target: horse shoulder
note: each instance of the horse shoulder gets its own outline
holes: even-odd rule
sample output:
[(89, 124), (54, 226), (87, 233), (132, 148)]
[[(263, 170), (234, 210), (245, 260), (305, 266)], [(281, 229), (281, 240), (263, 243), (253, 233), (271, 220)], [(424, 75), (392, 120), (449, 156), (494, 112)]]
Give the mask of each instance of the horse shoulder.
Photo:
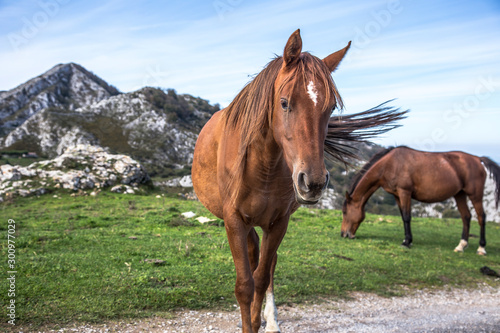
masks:
[(375, 175), (379, 180), (382, 187), (389, 193), (393, 194), (397, 194), (397, 189), (402, 186), (407, 185), (406, 183), (412, 179), (407, 176), (403, 176), (409, 174), (408, 168), (408, 164), (404, 162), (407, 158), (404, 155), (404, 151), (401, 151), (397, 148), (392, 151), (382, 158), (378, 166), (377, 175)]

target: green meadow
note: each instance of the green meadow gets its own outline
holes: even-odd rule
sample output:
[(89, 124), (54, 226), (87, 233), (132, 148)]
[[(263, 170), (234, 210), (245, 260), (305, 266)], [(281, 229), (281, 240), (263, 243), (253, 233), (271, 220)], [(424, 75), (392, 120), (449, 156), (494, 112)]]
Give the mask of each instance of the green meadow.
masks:
[[(62, 192), (56, 195), (18, 199), (0, 204), (1, 266), (0, 273), (1, 329), (10, 329), (7, 306), (14, 298), (16, 328), (51, 324), (57, 327), (72, 322), (99, 322), (118, 319), (131, 319), (155, 316), (172, 316), (172, 312), (179, 309), (234, 309), (236, 301), (233, 293), (235, 274), (223, 222), (210, 214), (199, 202), (183, 200), (174, 196), (157, 198), (157, 192), (146, 195), (127, 195), (104, 192), (95, 197), (87, 196), (74, 197)], [(475, 288), (480, 282), (500, 287), (500, 280), (480, 274), (480, 268), (484, 266), (500, 271), (500, 224), (488, 223), (486, 229), (488, 256), (476, 256), (479, 228), (476, 221), (472, 221), (470, 245), (464, 254), (452, 252), (460, 239), (462, 224), (460, 220), (415, 218), (412, 223), (414, 241), (411, 250), (400, 246), (404, 236), (402, 221), (399, 216), (367, 215), (354, 240), (340, 238), (341, 213), (337, 211), (302, 208), (292, 216), (286, 236), (278, 252), (275, 286), (278, 304), (316, 301), (322, 298), (343, 298), (353, 291), (369, 292), (385, 296), (402, 295), (412, 290), (424, 288)], [(9, 245), (9, 219), (14, 220), (15, 262), (13, 267), (8, 267)], [(202, 224), (192, 218), (185, 218), (180, 214), (188, 210), (215, 220)], [(15, 271), (14, 297), (11, 293), (10, 271)]]

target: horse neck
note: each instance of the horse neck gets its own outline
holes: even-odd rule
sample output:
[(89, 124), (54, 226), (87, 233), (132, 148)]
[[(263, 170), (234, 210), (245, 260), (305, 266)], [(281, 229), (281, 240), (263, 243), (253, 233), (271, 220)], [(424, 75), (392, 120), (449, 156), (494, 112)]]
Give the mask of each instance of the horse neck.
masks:
[(272, 171), (276, 169), (277, 165), (283, 162), (284, 163), (283, 155), (283, 151), (275, 140), (271, 129), (265, 129), (263, 135), (256, 138), (254, 142), (248, 148), (248, 156), (250, 156), (250, 160), (247, 161), (247, 163), (252, 163), (254, 168), (256, 167), (260, 169), (261, 173), (265, 174)]
[(351, 194), (352, 201), (360, 204), (360, 207), (364, 207), (366, 203), (373, 193), (381, 186), (380, 183), (381, 172), (380, 169), (380, 162), (374, 164), (371, 168), (367, 170), (361, 178)]

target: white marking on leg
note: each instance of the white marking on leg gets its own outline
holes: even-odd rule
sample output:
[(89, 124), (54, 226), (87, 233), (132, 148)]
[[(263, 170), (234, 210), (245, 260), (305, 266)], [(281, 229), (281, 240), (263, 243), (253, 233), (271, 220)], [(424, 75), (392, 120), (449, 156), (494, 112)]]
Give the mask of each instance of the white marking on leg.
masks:
[(461, 240), (459, 244), (454, 250), (456, 252), (462, 252), (467, 248), (468, 244), (468, 242), (466, 240), (462, 239)]
[(264, 318), (266, 321), (266, 325), (265, 332), (281, 332), (280, 328), (279, 327), (277, 319), (278, 313), (275, 303), (274, 295), (271, 291), (266, 291), (266, 303), (264, 311)]
[(480, 255), (486, 255), (486, 251), (484, 247), (480, 246), (479, 247), (477, 251), (477, 254)]
[(309, 96), (313, 102), (316, 107), (317, 101), (317, 97), (318, 97), (316, 88), (313, 81), (310, 81), (307, 87), (307, 91)]

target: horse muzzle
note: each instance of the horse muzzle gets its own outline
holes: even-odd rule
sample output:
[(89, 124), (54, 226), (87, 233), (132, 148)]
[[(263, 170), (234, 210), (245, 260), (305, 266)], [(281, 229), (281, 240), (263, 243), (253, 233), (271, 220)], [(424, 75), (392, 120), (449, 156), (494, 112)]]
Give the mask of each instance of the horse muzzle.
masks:
[(341, 231), (341, 237), (345, 238), (354, 239), (355, 237), (355, 235), (349, 231)]
[(294, 181), (294, 189), (296, 194), (296, 198), (299, 203), (309, 205), (317, 203), (321, 197), (329, 182), (329, 172), (326, 170), (326, 174), (320, 178), (318, 180), (304, 172), (300, 172), (297, 174), (296, 181)]

